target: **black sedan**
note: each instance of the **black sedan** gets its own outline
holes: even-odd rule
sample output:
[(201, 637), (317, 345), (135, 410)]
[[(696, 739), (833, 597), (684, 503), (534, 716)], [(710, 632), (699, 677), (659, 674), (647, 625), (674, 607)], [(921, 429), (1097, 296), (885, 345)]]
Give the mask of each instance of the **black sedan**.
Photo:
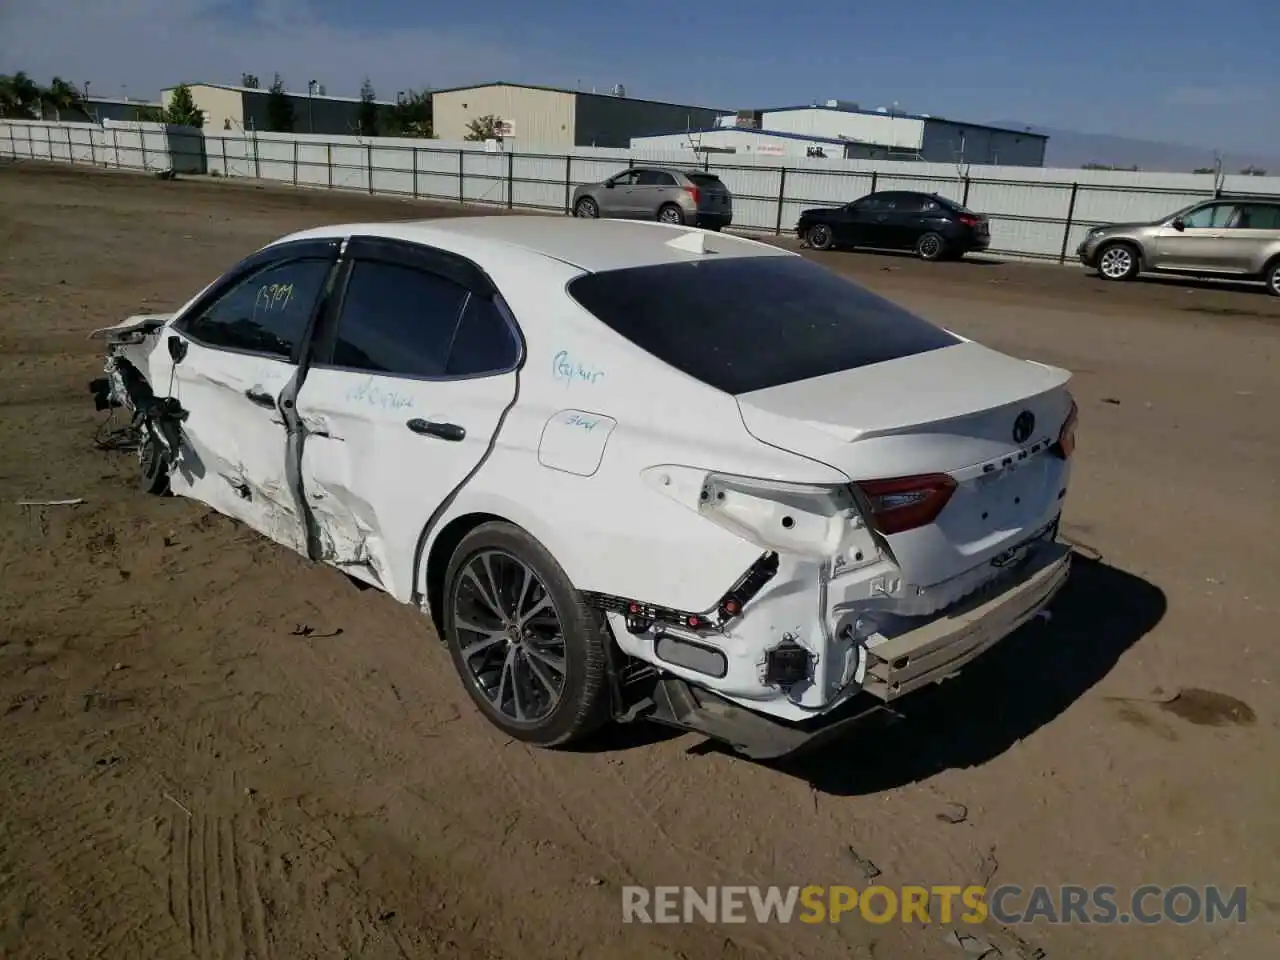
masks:
[(990, 244), (990, 231), (988, 219), (947, 198), (934, 194), (903, 191), (883, 191), (869, 194), (842, 207), (809, 209), (802, 212), (796, 230), (801, 241), (814, 248), (862, 247), (892, 250), (911, 250), (924, 260), (957, 259), (967, 253), (987, 250)]

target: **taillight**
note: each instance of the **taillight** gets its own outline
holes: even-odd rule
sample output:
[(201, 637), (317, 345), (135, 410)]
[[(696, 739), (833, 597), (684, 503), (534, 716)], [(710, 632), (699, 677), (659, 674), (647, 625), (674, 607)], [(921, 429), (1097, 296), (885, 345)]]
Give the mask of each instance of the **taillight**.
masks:
[(1078, 420), (1078, 407), (1073, 398), (1070, 410), (1061, 430), (1053, 451), (1064, 459), (1071, 458), (1076, 444), (1076, 432)]
[(974, 216), (965, 214), (961, 214), (958, 218), (961, 223), (970, 227), (976, 227), (980, 225), (982, 221), (981, 218)]
[(903, 532), (930, 524), (937, 518), (952, 496), (957, 486), (956, 481), (947, 474), (931, 474), (919, 476), (858, 482), (857, 485), (869, 500), (872, 514), (870, 521), (877, 530), (887, 535)]
[(695, 204), (695, 205), (700, 203), (700, 189), (696, 186), (685, 186), (684, 189), (690, 196)]

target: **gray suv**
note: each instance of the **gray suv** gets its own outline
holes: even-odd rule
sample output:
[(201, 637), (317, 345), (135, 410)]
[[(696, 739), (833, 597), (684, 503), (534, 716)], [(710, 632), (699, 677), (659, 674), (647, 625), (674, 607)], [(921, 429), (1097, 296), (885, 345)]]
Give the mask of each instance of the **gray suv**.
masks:
[(1262, 281), (1271, 295), (1280, 296), (1280, 197), (1222, 197), (1194, 204), (1152, 223), (1116, 224), (1092, 228), (1076, 251), (1083, 265), (1096, 269), (1102, 278), (1114, 281), (1130, 280), (1141, 271)]
[(686, 224), (719, 231), (732, 223), (732, 194), (717, 176), (707, 172), (677, 168), (644, 166), (631, 168), (601, 182), (579, 186), (574, 192), (571, 210), (575, 217), (655, 220), (672, 224)]

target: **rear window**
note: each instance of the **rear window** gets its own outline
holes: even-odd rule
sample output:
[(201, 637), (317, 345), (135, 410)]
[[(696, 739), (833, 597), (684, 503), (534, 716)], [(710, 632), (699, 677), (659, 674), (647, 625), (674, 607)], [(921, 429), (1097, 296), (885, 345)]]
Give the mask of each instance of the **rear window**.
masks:
[(574, 299), (613, 330), (667, 364), (712, 387), (735, 395), (931, 351), (961, 342), (953, 335), (805, 258), (794, 256), (761, 256), (658, 265), (589, 274), (571, 282), (567, 290)]
[(693, 183), (699, 187), (705, 187), (710, 188), (723, 186), (721, 180), (716, 175), (707, 173), (685, 173), (686, 177)]

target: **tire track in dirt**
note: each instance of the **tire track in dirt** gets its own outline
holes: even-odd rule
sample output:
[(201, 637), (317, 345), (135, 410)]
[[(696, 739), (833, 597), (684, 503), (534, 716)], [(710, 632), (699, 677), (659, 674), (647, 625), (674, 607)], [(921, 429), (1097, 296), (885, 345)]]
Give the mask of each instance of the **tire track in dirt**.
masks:
[(168, 914), (184, 933), (189, 951), (202, 960), (217, 958), (269, 959), (265, 909), (258, 881), (259, 872), (254, 847), (245, 837), (245, 825), (241, 817), (222, 817), (195, 811), (177, 810), (169, 819)]

